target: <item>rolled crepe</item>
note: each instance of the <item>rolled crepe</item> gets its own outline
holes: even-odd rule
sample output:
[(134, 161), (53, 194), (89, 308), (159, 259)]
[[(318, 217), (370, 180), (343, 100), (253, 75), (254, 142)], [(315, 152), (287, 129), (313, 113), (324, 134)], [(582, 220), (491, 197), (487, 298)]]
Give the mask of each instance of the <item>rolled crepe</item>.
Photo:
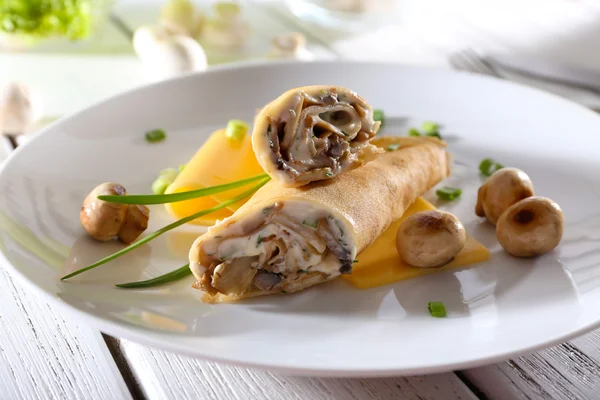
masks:
[(445, 143), (434, 138), (391, 138), (379, 139), (381, 145), (399, 144), (398, 150), (386, 152), (364, 166), (327, 181), (317, 182), (301, 188), (284, 188), (273, 180), (260, 189), (251, 199), (230, 217), (218, 223), (195, 241), (190, 250), (190, 267), (197, 280), (193, 287), (206, 292), (202, 299), (207, 302), (218, 302), (274, 293), (291, 293), (350, 272), (356, 255), (365, 249), (421, 195), (449, 174), (449, 155), (445, 149)]
[(373, 120), (373, 109), (365, 100), (349, 89), (333, 86), (307, 86), (290, 90), (265, 106), (256, 116), (252, 136), (253, 149), (262, 168), (281, 185), (287, 187), (298, 187), (314, 181), (329, 179), (372, 160), (381, 151), (369, 143), (379, 129), (380, 122)]

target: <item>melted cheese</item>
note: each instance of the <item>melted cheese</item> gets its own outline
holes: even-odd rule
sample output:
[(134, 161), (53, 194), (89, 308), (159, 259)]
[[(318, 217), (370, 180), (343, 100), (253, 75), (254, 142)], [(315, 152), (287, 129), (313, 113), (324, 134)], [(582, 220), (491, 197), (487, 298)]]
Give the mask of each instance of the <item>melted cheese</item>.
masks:
[(358, 262), (353, 265), (353, 272), (349, 275), (343, 275), (343, 278), (349, 281), (356, 287), (363, 289), (375, 287), (444, 270), (473, 264), (488, 260), (490, 256), (489, 250), (475, 239), (468, 235), (464, 248), (450, 263), (441, 268), (421, 268), (408, 265), (399, 256), (396, 249), (396, 235), (398, 227), (404, 219), (413, 214), (422, 211), (436, 209), (433, 205), (422, 198), (418, 198), (416, 202), (410, 207), (400, 219), (392, 224), (375, 242), (357, 257)]
[[(170, 186), (166, 190), (167, 194), (199, 189), (210, 186), (236, 181), (257, 175), (263, 172), (254, 155), (250, 136), (246, 134), (242, 140), (234, 140), (226, 137), (225, 130), (221, 129), (214, 132), (192, 158)], [(185, 217), (202, 210), (213, 207), (249, 189), (250, 185), (239, 188), (209, 196), (185, 201), (167, 204), (165, 206), (170, 215), (177, 219)], [(232, 215), (247, 199), (221, 210), (196, 219), (192, 223), (203, 225), (213, 225), (217, 219), (222, 219)]]

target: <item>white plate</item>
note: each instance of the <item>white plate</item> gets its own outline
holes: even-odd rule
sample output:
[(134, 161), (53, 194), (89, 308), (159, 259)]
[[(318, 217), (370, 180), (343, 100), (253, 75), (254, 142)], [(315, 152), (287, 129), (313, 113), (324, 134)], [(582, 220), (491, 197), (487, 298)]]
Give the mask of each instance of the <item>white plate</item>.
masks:
[[(21, 148), (4, 165), (0, 174), (0, 237), (4, 263), (38, 293), (105, 332), (161, 348), (220, 361), (300, 374), (362, 376), (428, 373), (488, 363), (561, 341), (596, 327), (600, 321), (600, 211), (598, 207), (600, 192), (600, 117), (572, 103), (553, 96), (502, 81), (444, 71), (375, 64), (334, 63), (280, 64), (225, 68), (145, 87), (113, 98), (56, 123)], [(132, 193), (147, 192), (159, 170), (186, 162), (211, 132), (231, 118), (251, 119), (255, 110), (290, 87), (312, 84), (340, 84), (354, 89), (389, 117), (397, 117), (396, 130), (399, 134), (427, 119), (443, 123), (443, 132), (458, 163), (454, 177), (443, 183), (463, 188), (461, 200), (441, 206), (459, 215), (469, 232), (492, 249), (491, 261), (463, 271), (450, 271), (369, 290), (356, 290), (341, 279), (292, 295), (268, 296), (237, 304), (208, 305), (200, 302), (200, 293), (190, 287), (191, 279), (149, 291), (116, 290), (111, 284), (152, 277), (184, 264), (194, 232), (171, 233), (132, 254), (64, 283), (58, 277), (116, 250), (117, 244), (98, 244), (84, 235), (78, 217), (82, 198), (98, 183), (109, 180), (121, 182)], [(524, 169), (532, 178), (538, 194), (552, 198), (562, 206), (567, 220), (563, 241), (556, 251), (534, 260), (511, 259), (498, 248), (492, 227), (476, 218), (473, 211), (480, 179), (477, 166), (483, 157), (493, 157), (507, 165)], [(167, 130), (169, 139), (160, 144), (145, 143), (144, 131), (158, 126)], [(431, 318), (427, 310), (428, 301), (443, 301), (448, 309), (448, 319)], [(169, 222), (160, 205), (153, 208), (150, 231)]]

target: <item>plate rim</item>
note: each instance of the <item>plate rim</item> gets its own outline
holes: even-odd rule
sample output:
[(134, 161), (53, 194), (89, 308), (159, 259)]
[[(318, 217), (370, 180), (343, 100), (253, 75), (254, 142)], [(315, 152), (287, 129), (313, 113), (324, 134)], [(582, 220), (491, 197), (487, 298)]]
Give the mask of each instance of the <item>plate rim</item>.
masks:
[[(265, 362), (252, 362), (232, 360), (231, 358), (207, 355), (190, 348), (184, 348), (165, 338), (182, 336), (178, 333), (166, 331), (154, 331), (118, 320), (108, 320), (80, 309), (47, 292), (28, 278), (15, 266), (9, 261), (4, 252), (0, 249), (0, 264), (12, 278), (16, 278), (22, 285), (43, 297), (46, 301), (72, 317), (79, 317), (83, 323), (117, 338), (122, 338), (147, 346), (212, 362), (249, 368), (253, 368), (298, 376), (304, 376), (349, 378), (402, 376), (449, 372), (453, 370), (473, 368), (504, 361), (523, 354), (537, 351), (569, 340), (582, 335), (600, 327), (600, 318), (567, 333), (558, 335), (534, 345), (523, 345), (515, 349), (480, 358), (473, 357), (459, 362), (446, 361), (435, 365), (399, 368), (363, 369), (351, 369), (320, 367), (314, 368), (297, 367)], [(16, 156), (41, 136), (64, 123), (99, 106), (135, 92), (171, 84), (176, 81), (191, 79), (203, 75), (219, 74), (223, 72), (275, 66), (298, 65), (304, 62), (289, 60), (254, 60), (211, 67), (208, 71), (187, 73), (171, 79), (146, 84), (125, 90), (102, 99), (62, 117), (30, 136), (29, 140), (10, 154), (0, 167), (0, 177), (8, 169)], [(598, 115), (582, 105), (553, 93), (515, 82), (487, 76), (435, 66), (417, 66), (394, 62), (378, 62), (347, 60), (342, 61), (330, 60), (321, 60), (306, 64), (337, 65), (342, 64), (395, 67), (405, 70), (422, 71), (434, 71), (439, 74), (468, 76), (472, 79), (490, 81), (516, 87), (554, 98), (562, 103)], [(71, 323), (82, 323), (72, 319)]]

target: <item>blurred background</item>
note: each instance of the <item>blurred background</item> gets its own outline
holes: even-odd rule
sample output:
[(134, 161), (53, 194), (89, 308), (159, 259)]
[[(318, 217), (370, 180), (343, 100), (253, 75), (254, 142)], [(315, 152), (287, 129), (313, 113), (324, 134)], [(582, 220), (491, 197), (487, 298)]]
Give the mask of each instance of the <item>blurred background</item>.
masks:
[[(600, 5), (597, 0), (325, 0), (241, 0), (237, 1), (189, 0), (4, 0), (0, 5), (0, 87), (5, 88), (0, 104), (0, 120), (3, 132), (20, 133), (34, 130), (41, 124), (133, 87), (187, 73), (205, 70), (219, 64), (291, 59), (306, 63), (315, 60), (365, 60), (450, 68), (512, 80), (553, 92), (593, 108), (600, 107)], [(20, 96), (29, 102), (29, 113), (23, 124), (14, 123), (1, 108)]]

